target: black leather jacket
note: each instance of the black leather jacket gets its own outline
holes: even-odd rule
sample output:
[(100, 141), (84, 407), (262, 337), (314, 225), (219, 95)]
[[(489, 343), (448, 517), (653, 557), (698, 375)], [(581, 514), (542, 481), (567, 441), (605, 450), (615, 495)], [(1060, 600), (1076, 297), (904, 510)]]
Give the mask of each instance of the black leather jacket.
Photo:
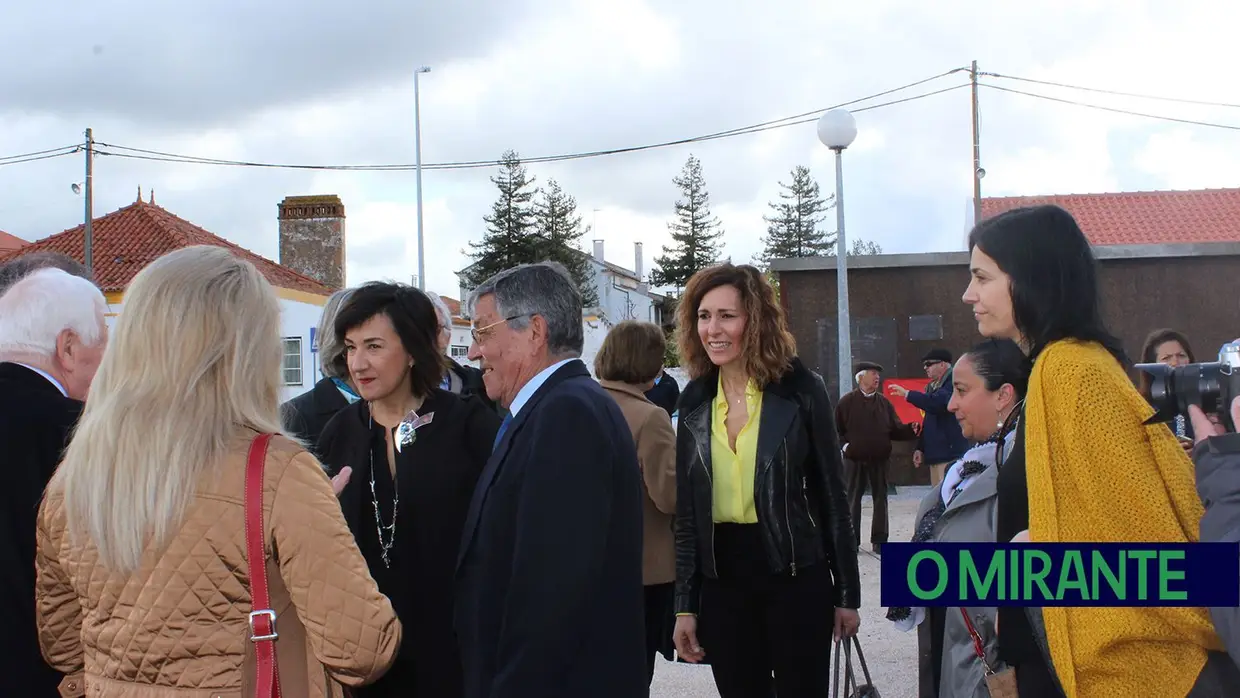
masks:
[[(798, 569), (826, 561), (832, 572), (836, 607), (856, 609), (860, 606), (860, 584), (856, 544), (842, 474), (842, 465), (832, 406), (821, 378), (796, 359), (780, 381), (767, 386), (763, 395), (754, 491), (755, 505), (772, 574), (796, 573)], [(675, 612), (697, 614), (702, 574), (717, 578), (712, 511), (711, 434), (712, 405), (718, 391), (718, 374), (714, 372), (692, 381), (681, 395), (677, 440), (677, 511), (675, 523), (676, 563)]]

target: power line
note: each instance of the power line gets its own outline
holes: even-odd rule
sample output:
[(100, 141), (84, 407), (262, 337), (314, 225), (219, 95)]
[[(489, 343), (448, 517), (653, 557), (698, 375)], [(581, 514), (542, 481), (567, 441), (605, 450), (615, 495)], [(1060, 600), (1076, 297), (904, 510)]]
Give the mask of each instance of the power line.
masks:
[(1198, 126), (1240, 131), (1240, 126), (1208, 122), (1146, 113), (1070, 100), (983, 83), (979, 84), (990, 89), (1066, 104), (1114, 113)]
[[(845, 107), (868, 101), (927, 83), (966, 69), (958, 68), (911, 83), (836, 105), (774, 120), (699, 136), (638, 146), (526, 158), (521, 159), (522, 164), (532, 164), (573, 160), (644, 151), (739, 136), (808, 123), (816, 120), (820, 114), (831, 109)], [(97, 141), (96, 147), (109, 149), (96, 151), (100, 155), (149, 161), (281, 169), (367, 171), (409, 171), (417, 168), (414, 164), (337, 165), (319, 165), (246, 161), (212, 158), (139, 148)], [(447, 170), (485, 168), (500, 165), (498, 159), (423, 164), (423, 170)], [(966, 87), (967, 83), (908, 97), (870, 105), (852, 110), (857, 113), (917, 100)]]
[(14, 155), (0, 157), (0, 166), (7, 165), (18, 164), (59, 157), (77, 152), (81, 147), (77, 145), (72, 145), (56, 148)]
[(1135, 98), (1208, 106), (1231, 108), (1240, 108), (1240, 104), (1217, 102), (1128, 92), (1099, 88), (1089, 87), (1022, 77), (1005, 75), (997, 73), (979, 71), (979, 76), (983, 76), (1075, 90)]

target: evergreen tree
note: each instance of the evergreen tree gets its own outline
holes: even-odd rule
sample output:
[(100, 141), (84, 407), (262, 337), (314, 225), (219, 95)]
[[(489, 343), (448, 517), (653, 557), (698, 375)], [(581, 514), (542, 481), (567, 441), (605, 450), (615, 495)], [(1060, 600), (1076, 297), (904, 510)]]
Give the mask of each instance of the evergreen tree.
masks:
[(474, 263), (468, 272), (467, 284), (475, 287), (495, 274), (521, 264), (539, 261), (537, 256), (539, 251), (534, 228), (534, 214), (531, 202), (534, 193), (532, 186), (535, 180), (527, 172), (516, 152), (509, 150), (502, 155), (500, 172), (490, 178), (500, 191), (489, 215), (484, 216), (487, 228), (481, 243), (470, 242), (472, 251), (468, 253)]
[(663, 246), (663, 254), (655, 259), (656, 268), (651, 272), (651, 284), (657, 286), (673, 286), (681, 289), (695, 273), (717, 262), (721, 245), (719, 241), (723, 233), (719, 220), (711, 214), (709, 198), (700, 162), (695, 156), (690, 155), (680, 175), (672, 180), (681, 190), (682, 198), (675, 202), (676, 220), (668, 224), (674, 244), (670, 246)]
[(823, 222), (823, 213), (834, 206), (834, 194), (825, 201), (821, 196), (819, 186), (806, 166), (797, 166), (791, 172), (792, 179), (790, 184), (781, 183), (780, 202), (768, 203), (775, 215), (763, 217), (768, 224), (768, 234), (763, 239), (764, 249), (758, 259), (765, 267), (772, 259), (823, 256), (833, 249), (835, 234), (820, 227)]
[(539, 190), (540, 198), (533, 204), (534, 220), (534, 229), (537, 234), (538, 259), (558, 262), (564, 265), (579, 287), (585, 308), (595, 307), (599, 302), (594, 267), (590, 256), (580, 249), (581, 239), (590, 228), (582, 225), (582, 218), (577, 212), (577, 204), (574, 197), (564, 192), (553, 178), (547, 182), (547, 186)]
[(875, 255), (882, 254), (882, 247), (876, 242), (859, 239), (853, 239), (848, 256), (856, 256)]

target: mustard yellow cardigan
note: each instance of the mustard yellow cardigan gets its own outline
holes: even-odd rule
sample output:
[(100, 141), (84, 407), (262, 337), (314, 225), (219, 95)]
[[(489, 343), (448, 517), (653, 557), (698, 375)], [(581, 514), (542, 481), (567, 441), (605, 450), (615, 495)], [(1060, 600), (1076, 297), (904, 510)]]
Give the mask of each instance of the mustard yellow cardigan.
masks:
[[(1026, 398), (1025, 452), (1027, 469), (1030, 539), (1036, 542), (1197, 542), (1203, 507), (1196, 491), (1193, 464), (1169, 429), (1162, 425), (1145, 426), (1141, 423), (1154, 413), (1120, 366), (1099, 344), (1064, 340), (1048, 345), (1035, 360)], [(1205, 663), (1208, 650), (1223, 649), (1205, 608), (1044, 608), (1043, 613), (1052, 663), (1068, 698), (1131, 698), (1135, 696), (1184, 696), (1191, 689)]]

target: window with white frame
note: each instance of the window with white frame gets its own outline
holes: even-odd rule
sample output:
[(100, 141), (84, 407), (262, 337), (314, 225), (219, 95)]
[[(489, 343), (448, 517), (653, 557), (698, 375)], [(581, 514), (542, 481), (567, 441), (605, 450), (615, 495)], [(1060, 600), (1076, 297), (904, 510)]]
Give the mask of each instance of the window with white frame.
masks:
[(283, 354), (282, 369), (284, 386), (303, 386), (302, 357), (302, 339), (298, 337), (285, 337), (283, 341)]
[(450, 345), (450, 357), (454, 359), (464, 358), (467, 357), (469, 347), (466, 345)]

